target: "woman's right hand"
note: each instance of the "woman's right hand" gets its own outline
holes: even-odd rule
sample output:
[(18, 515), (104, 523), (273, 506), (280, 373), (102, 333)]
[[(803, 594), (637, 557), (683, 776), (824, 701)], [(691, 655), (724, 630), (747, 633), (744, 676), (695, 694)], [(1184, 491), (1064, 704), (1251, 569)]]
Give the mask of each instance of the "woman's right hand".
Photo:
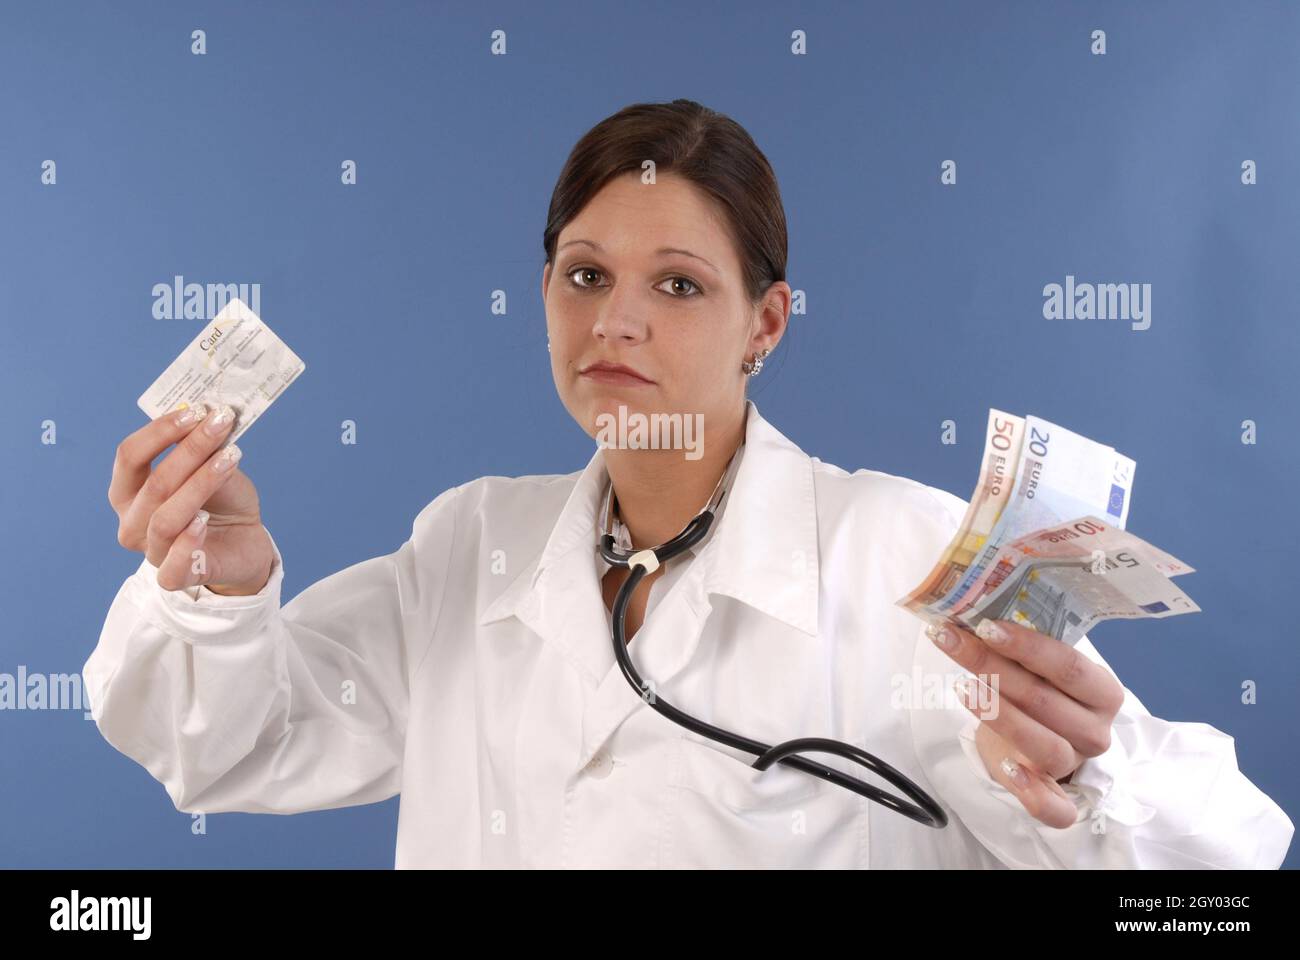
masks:
[[(252, 481), (236, 467), (241, 454), (234, 443), (216, 452), (234, 425), (235, 413), (229, 406), (214, 408), (199, 404), (185, 411), (166, 413), (129, 435), (117, 448), (107, 499), (119, 517), (118, 542), (126, 548), (144, 553), (150, 563), (159, 568), (157, 582), (165, 591), (202, 584), (215, 593), (226, 595), (256, 595), (269, 579), (275, 552), (261, 521), (258, 496)], [(174, 443), (176, 447), (151, 470), (150, 465), (159, 453)]]

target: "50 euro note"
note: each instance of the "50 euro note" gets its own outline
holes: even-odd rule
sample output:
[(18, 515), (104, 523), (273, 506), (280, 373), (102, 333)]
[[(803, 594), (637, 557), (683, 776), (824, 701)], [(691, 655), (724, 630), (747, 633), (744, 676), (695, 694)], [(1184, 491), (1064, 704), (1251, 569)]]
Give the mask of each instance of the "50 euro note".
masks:
[(939, 561), (920, 584), (896, 603), (924, 617), (926, 606), (940, 599), (959, 583), (974, 558), (982, 548), (1002, 513), (1011, 494), (1014, 472), (1019, 461), (1025, 423), (1022, 418), (996, 409), (990, 409), (979, 479), (961, 524)]
[(1111, 447), (1096, 442), (1043, 419), (1029, 415), (1026, 420), (1014, 485), (1007, 503), (979, 551), (959, 579), (941, 598), (928, 602), (920, 615), (925, 619), (949, 619), (965, 597), (984, 578), (1002, 546), (1028, 534), (1063, 523), (1070, 518), (1092, 515), (1109, 518), (1110, 523), (1122, 529), (1127, 521), (1135, 462)]
[(1000, 619), (1019, 623), (1073, 646), (1095, 623), (1110, 619), (1155, 619), (1201, 611), (1198, 605), (1169, 579), (1195, 569), (1127, 531), (1094, 516), (1087, 516), (1033, 533), (1003, 546), (985, 576), (952, 612), (952, 617), (972, 631), (983, 619)]

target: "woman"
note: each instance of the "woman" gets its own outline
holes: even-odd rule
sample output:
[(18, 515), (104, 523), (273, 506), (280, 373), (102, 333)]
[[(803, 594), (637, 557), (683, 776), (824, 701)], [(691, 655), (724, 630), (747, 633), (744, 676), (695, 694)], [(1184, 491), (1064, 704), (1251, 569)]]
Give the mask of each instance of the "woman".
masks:
[[(442, 493), (417, 515), (410, 538), (394, 553), (360, 562), (313, 585), (280, 608), (283, 563), (234, 448), (213, 454), (231, 428), (230, 412), (159, 417), (119, 446), (108, 497), (121, 518), (119, 541), (145, 558), (117, 595), (84, 673), (102, 735), (161, 781), (179, 810), (285, 813), (373, 802), (401, 793), (396, 866), (1277, 867), (1294, 830), (1282, 811), (1237, 770), (1231, 738), (1203, 724), (1160, 721), (1124, 689), (1085, 637), (1074, 649), (1009, 623), (1004, 642), (958, 630), (932, 636), (893, 602), (925, 575), (959, 524), (966, 504), (952, 494), (872, 470), (847, 471), (810, 457), (763, 419), (744, 389), (785, 333), (790, 308), (784, 211), (771, 167), (742, 127), (691, 101), (630, 106), (599, 124), (574, 147), (550, 201), (542, 282), (553, 376), (565, 408), (600, 445), (584, 470), (564, 476), (482, 477)], [(935, 797), (950, 816), (938, 830), (784, 764), (757, 772), (753, 756), (677, 727), (647, 703), (656, 692), (694, 716), (767, 743), (822, 736), (866, 747)], [(614, 660), (610, 611), (628, 568), (608, 564), (596, 546), (609, 481), (623, 549), (651, 548), (679, 534), (732, 466), (713, 531), (686, 554), (653, 570), (634, 590), (625, 629), (648, 696), (633, 691)], [(966, 669), (1001, 679), (997, 717), (947, 699), (899, 698), (900, 678), (961, 677)], [(703, 428), (688, 450), (685, 429), (667, 447), (611, 442), (609, 427), (660, 413)], [(884, 787), (847, 760), (814, 758)]]

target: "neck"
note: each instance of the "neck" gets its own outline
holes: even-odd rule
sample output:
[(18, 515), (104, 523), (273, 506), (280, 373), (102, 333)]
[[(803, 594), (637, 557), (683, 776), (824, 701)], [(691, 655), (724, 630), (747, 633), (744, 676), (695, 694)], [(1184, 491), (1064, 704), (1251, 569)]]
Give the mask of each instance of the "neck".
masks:
[(604, 458), (618, 504), (618, 516), (627, 528), (636, 549), (656, 547), (676, 536), (704, 507), (744, 438), (747, 407), (742, 403), (740, 414), (726, 424), (706, 425), (702, 456), (694, 461), (686, 459), (682, 450), (606, 449)]

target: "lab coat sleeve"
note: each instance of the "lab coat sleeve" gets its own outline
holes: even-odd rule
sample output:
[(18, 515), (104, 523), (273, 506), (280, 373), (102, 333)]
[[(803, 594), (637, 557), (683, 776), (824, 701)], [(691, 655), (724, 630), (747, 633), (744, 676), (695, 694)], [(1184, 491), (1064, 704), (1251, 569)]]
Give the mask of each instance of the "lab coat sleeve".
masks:
[(362, 561), (312, 584), (282, 608), (283, 557), (272, 539), (275, 560), (269, 581), (258, 595), (241, 597), (221, 596), (201, 587), (167, 592), (156, 584), (158, 568), (145, 559), (118, 591), (82, 675), (96, 725), (110, 744), (145, 767), (164, 786), (178, 811), (288, 813), (377, 802), (400, 792), (410, 676), (431, 643), (452, 551), (457, 487), (441, 494), (417, 515), (410, 538), (394, 553)]
[[(1127, 687), (1124, 702), (1113, 722), (1110, 749), (1085, 761), (1063, 787), (1076, 805), (1076, 822), (1067, 828), (1051, 827), (1032, 817), (1010, 791), (990, 776), (973, 740), (980, 721), (953, 698), (946, 696), (943, 707), (913, 711), (912, 730), (918, 758), (945, 805), (998, 860), (1012, 868), (1278, 868), (1285, 856), (1295, 829), (1288, 816), (1238, 769), (1233, 738), (1204, 722), (1171, 722), (1153, 716)], [(944, 674), (965, 672), (917, 628), (916, 661), (920, 670)], [(1075, 649), (1115, 675), (1085, 635)], [(957, 511), (952, 531), (966, 505), (951, 494), (947, 509)]]

